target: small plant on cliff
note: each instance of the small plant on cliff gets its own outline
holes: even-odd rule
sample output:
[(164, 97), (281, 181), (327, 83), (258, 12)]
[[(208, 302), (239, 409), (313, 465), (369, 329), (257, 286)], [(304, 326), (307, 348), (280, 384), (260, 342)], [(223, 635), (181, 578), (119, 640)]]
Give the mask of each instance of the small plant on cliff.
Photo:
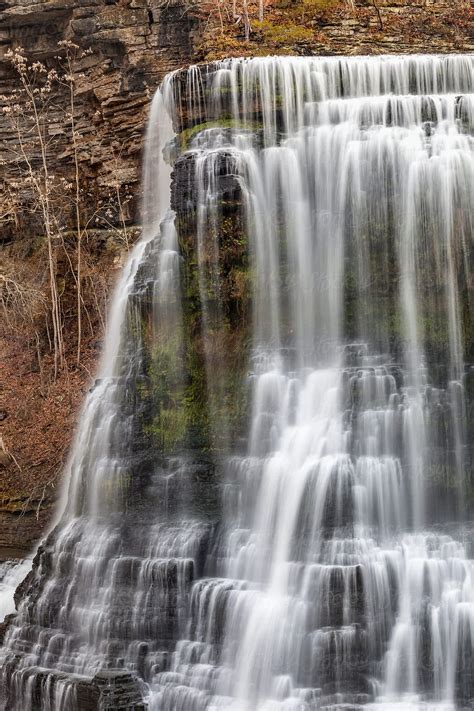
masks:
[(309, 41), (312, 37), (313, 33), (311, 29), (292, 23), (276, 24), (265, 20), (254, 24), (255, 30), (261, 33), (266, 41), (272, 44), (285, 45)]
[[(342, 5), (341, 0), (301, 0), (300, 6), (301, 8), (301, 18), (303, 22), (307, 19), (317, 16), (322, 16), (325, 12), (333, 10)], [(344, 3), (349, 4), (353, 7), (353, 3)]]

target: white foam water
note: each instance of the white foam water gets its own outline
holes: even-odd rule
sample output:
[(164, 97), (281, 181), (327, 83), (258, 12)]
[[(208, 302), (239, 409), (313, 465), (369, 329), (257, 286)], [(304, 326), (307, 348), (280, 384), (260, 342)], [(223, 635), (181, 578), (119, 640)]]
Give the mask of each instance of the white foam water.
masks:
[(11, 614), (15, 611), (14, 598), (14, 594), (16, 589), (20, 583), (25, 577), (31, 568), (31, 559), (28, 558), (24, 560), (8, 560), (0, 563), (0, 621), (4, 620), (6, 616)]

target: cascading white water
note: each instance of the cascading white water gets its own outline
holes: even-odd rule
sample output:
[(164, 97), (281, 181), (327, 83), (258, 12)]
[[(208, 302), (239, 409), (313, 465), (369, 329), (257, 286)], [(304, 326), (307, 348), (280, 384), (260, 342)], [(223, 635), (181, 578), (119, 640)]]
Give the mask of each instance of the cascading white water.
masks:
[[(156, 711), (308, 711), (325, 708), (456, 709), (473, 703), (474, 587), (472, 528), (465, 520), (472, 491), (467, 355), (472, 289), (474, 170), (474, 59), (468, 56), (356, 58), (266, 58), (228, 61), (169, 75), (155, 101), (148, 142), (145, 236), (132, 257), (116, 298), (101, 380), (88, 398), (71, 464), (72, 482), (68, 505), (33, 585), (8, 636), (4, 651), (12, 708), (28, 709), (39, 682), (43, 709), (80, 708), (79, 696), (64, 673), (89, 678), (103, 669), (130, 671), (142, 681), (143, 704)], [(187, 308), (179, 225), (166, 205), (155, 210), (156, 195), (169, 195), (169, 172), (161, 161), (170, 128), (158, 145), (152, 129), (164, 120), (165, 108), (179, 130), (197, 124), (183, 156), (173, 158), (192, 166), (188, 212), (195, 212), (197, 278), (212, 441), (231, 442), (230, 426), (218, 408), (226, 393), (215, 367), (219, 326), (225, 320), (222, 233), (230, 181), (238, 193), (249, 246), (253, 312), (247, 445), (225, 453), (221, 527), (142, 504), (134, 506), (132, 475), (142, 461), (134, 393), (147, 374), (141, 304), (152, 296), (151, 340), (160, 355), (156, 369), (169, 391), (157, 399), (171, 429), (187, 428), (176, 416), (187, 382), (183, 307)], [(184, 456), (155, 465), (143, 498), (166, 498), (169, 485), (186, 501), (190, 464)], [(39, 668), (61, 676), (54, 689), (47, 687), (48, 674)], [(147, 520), (134, 534), (132, 513)], [(157, 186), (156, 161), (164, 184)], [(171, 362), (164, 380), (164, 355)]]
[(14, 600), (14, 592), (31, 568), (31, 559), (28, 558), (23, 561), (13, 560), (0, 563), (0, 619), (4, 619), (8, 615), (15, 611)]

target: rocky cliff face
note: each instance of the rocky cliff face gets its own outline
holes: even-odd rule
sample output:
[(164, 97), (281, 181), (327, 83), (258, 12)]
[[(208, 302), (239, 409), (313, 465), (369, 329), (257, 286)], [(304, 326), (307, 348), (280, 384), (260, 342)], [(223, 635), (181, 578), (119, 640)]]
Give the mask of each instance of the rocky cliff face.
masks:
[[(89, 0), (78, 2), (70, 0), (49, 0), (34, 3), (8, 0), (3, 6), (0, 16), (0, 62), (7, 49), (22, 47), (28, 56), (50, 64), (58, 54), (58, 43), (68, 40), (92, 52), (78, 64), (77, 107), (81, 169), (85, 175), (96, 183), (98, 189), (108, 185), (137, 183), (143, 130), (150, 96), (164, 74), (192, 60), (195, 23), (187, 14), (182, 2), (161, 3), (154, 0), (117, 1), (113, 0)], [(0, 65), (2, 93), (7, 94), (15, 85), (15, 75), (4, 60)], [(67, 162), (70, 147), (66, 142), (58, 159)], [(12, 136), (1, 136), (6, 140), (15, 141)]]
[[(19, 80), (5, 56), (10, 49), (23, 48), (27, 57), (53, 67), (57, 62), (60, 43), (66, 40), (89, 52), (79, 59), (75, 68), (75, 114), (79, 174), (92, 212), (105, 193), (128, 191), (122, 215), (115, 211), (109, 216), (113, 227), (133, 227), (138, 217), (140, 159), (145, 122), (151, 94), (166, 73), (188, 63), (225, 56), (269, 53), (334, 54), (428, 52), (473, 52), (471, 3), (460, 1), (453, 10), (453, 0), (361, 0), (356, 3), (305, 2), (302, 10), (298, 4), (279, 1), (268, 5), (264, 23), (251, 22), (250, 38), (245, 41), (241, 17), (234, 22), (226, 12), (221, 16), (204, 1), (190, 7), (185, 0), (39, 0), (6, 0), (0, 6), (0, 105), (6, 105)], [(59, 478), (76, 418), (78, 404), (94, 370), (104, 325), (99, 316), (92, 318), (81, 367), (72, 367), (46, 391), (42, 386), (44, 375), (34, 360), (38, 334), (30, 333), (28, 349), (11, 331), (2, 336), (6, 357), (3, 375), (7, 384), (4, 404), (0, 407), (4, 434), (0, 463), (4, 470), (0, 495), (0, 548), (29, 548), (50, 518), (50, 506), (57, 496)], [(2, 210), (0, 240), (7, 258), (13, 257), (39, 279), (40, 262), (35, 260), (35, 242), (39, 229), (35, 215), (21, 203), (25, 186), (18, 181), (18, 139), (5, 117), (0, 114), (0, 188), (5, 198), (15, 196), (15, 210)], [(65, 130), (63, 105), (68, 101), (66, 88), (57, 98), (48, 122), (48, 134), (54, 138), (56, 169), (68, 178), (75, 169), (69, 131)], [(98, 230), (89, 234), (92, 262), (102, 269), (104, 283), (109, 284), (121, 262), (121, 247), (114, 232)], [(65, 317), (66, 340), (74, 318), (74, 302), (71, 298)], [(178, 182), (185, 168), (179, 163), (174, 182)], [(191, 251), (192, 230), (186, 228), (188, 246)], [(65, 280), (59, 263), (58, 280)], [(179, 214), (179, 195), (175, 206)]]
[[(165, 73), (191, 61), (197, 25), (180, 2), (94, 0), (83, 2), (56, 0), (35, 3), (10, 1), (0, 5), (0, 108), (8, 106), (19, 79), (7, 58), (8, 50), (22, 48), (29, 60), (42, 62), (47, 68), (57, 66), (62, 42), (69, 41), (88, 52), (76, 63), (75, 112), (80, 179), (89, 210), (95, 211), (105, 194), (122, 194), (125, 186), (130, 199), (124, 200), (121, 218), (114, 209), (109, 213), (110, 229), (88, 230), (84, 239), (89, 249), (89, 269), (99, 270), (104, 289), (98, 289), (99, 300), (107, 297), (123, 257), (122, 227), (128, 226), (127, 244), (137, 237), (132, 227), (137, 220), (141, 147), (150, 97)], [(72, 357), (67, 369), (55, 383), (48, 376), (48, 357), (39, 366), (34, 341), (45, 355), (47, 334), (30, 322), (2, 330), (2, 379), (5, 385), (0, 410), (3, 434), (1, 455), (2, 483), (0, 490), (0, 546), (6, 557), (29, 550), (47, 523), (60, 488), (58, 483), (83, 393), (90, 382), (100, 348), (105, 308), (89, 309), (90, 318), (80, 369), (74, 366)], [(0, 241), (5, 262), (21, 280), (25, 273), (28, 283), (43, 287), (45, 264), (40, 245), (42, 227), (27, 198), (28, 185), (18, 170), (19, 141), (7, 116), (0, 112), (0, 160), (2, 164), (0, 183), (3, 207), (0, 219)], [(64, 126), (64, 109), (68, 101), (67, 86), (48, 110), (48, 133), (55, 144), (51, 164), (67, 178), (74, 170), (70, 133)], [(72, 344), (76, 308), (67, 287), (72, 272), (63, 253), (57, 264), (57, 281), (65, 293), (63, 300), (66, 349)], [(15, 210), (5, 209), (14, 195)], [(38, 158), (33, 148), (30, 156), (34, 165)]]

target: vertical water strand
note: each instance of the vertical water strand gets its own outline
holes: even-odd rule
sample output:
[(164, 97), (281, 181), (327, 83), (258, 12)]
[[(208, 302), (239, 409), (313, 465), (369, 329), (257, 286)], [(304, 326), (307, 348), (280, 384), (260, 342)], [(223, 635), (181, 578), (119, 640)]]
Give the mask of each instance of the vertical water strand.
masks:
[[(436, 187), (433, 199), (439, 211), (440, 237), (439, 241), (443, 256), (446, 308), (449, 339), (449, 376), (451, 381), (449, 385), (454, 435), (456, 482), (459, 500), (458, 505), (463, 508), (466, 491), (465, 471), (466, 411), (463, 386), (464, 364), (460, 295), (465, 276), (464, 269), (466, 249), (465, 235), (466, 231), (464, 215), (469, 214), (468, 206), (473, 197), (472, 188), (472, 178), (469, 174), (473, 165), (465, 160), (473, 143), (467, 137), (451, 132), (447, 129), (446, 133), (434, 138), (433, 176)], [(436, 155), (444, 142), (444, 148), (440, 156)]]
[(219, 253), (220, 227), (219, 221), (220, 205), (223, 195), (218, 183), (219, 173), (224, 171), (223, 163), (233, 161), (231, 156), (224, 156), (219, 152), (205, 152), (196, 159), (195, 182), (197, 194), (197, 220), (196, 233), (200, 298), (202, 313), (202, 335), (207, 377), (208, 406), (214, 442), (218, 439), (225, 442), (228, 435), (225, 417), (221, 406), (219, 420), (217, 421), (218, 407), (223, 404), (224, 393), (222, 381), (224, 374), (219, 372), (219, 341), (222, 337), (222, 312), (220, 290), (220, 262)]
[(460, 330), (461, 325), (459, 297), (459, 284), (461, 273), (460, 257), (462, 241), (461, 235), (463, 230), (462, 220), (457, 220), (454, 214), (462, 214), (463, 208), (459, 201), (458, 176), (461, 172), (455, 143), (451, 146), (452, 138), (447, 136), (446, 160), (441, 162), (440, 171), (441, 175), (439, 198), (443, 213), (441, 221), (441, 237), (446, 256), (446, 307), (448, 323), (450, 366), (449, 376), (451, 380), (449, 384), (454, 435), (454, 464), (456, 472), (455, 480), (458, 491), (458, 507), (463, 507), (465, 494), (464, 445), (466, 436), (465, 427), (465, 408), (463, 388), (463, 379), (464, 369), (462, 340)]
[(305, 138), (302, 136), (288, 141), (279, 154), (280, 162), (279, 168), (281, 191), (282, 217), (282, 225), (286, 238), (286, 248), (288, 264), (294, 283), (291, 287), (291, 301), (289, 315), (290, 326), (288, 336), (293, 341), (296, 351), (295, 364), (299, 370), (312, 360), (314, 351), (314, 329), (315, 325), (314, 302), (314, 252), (310, 218), (311, 206), (306, 186), (307, 166), (303, 153), (307, 143)]
[[(187, 378), (186, 371), (186, 347), (183, 323), (181, 277), (182, 263), (174, 221), (175, 215), (170, 209), (164, 217), (160, 226), (160, 238), (154, 256), (157, 262), (157, 278), (153, 280), (152, 303), (152, 312), (145, 321), (148, 342), (146, 370), (147, 375), (144, 379), (144, 387), (151, 382), (154, 417), (149, 426), (163, 453), (169, 454), (176, 449), (176, 445), (185, 441), (188, 423), (184, 408)], [(163, 503), (166, 509), (172, 498), (168, 486), (172, 481), (173, 476), (170, 472), (166, 477)], [(186, 502), (186, 492), (182, 490), (182, 503)]]
[(280, 349), (280, 294), (279, 290), (280, 280), (280, 252), (278, 240), (274, 238), (277, 233), (277, 209), (276, 205), (277, 185), (273, 182), (272, 155), (271, 150), (263, 152), (262, 156), (249, 155), (246, 166), (244, 194), (244, 207), (246, 214), (251, 248), (255, 262), (253, 309), (253, 330), (256, 349)]
[(185, 95), (187, 100), (187, 119), (195, 122), (205, 118), (208, 114), (207, 108), (208, 104), (207, 97), (204, 90), (204, 79), (201, 68), (195, 65), (191, 65), (186, 74), (186, 91)]
[(311, 187), (312, 205), (312, 240), (314, 245), (312, 307), (315, 313), (315, 321), (313, 325), (313, 340), (317, 362), (324, 363), (334, 358), (340, 342), (342, 297), (341, 284), (344, 268), (344, 236), (347, 218), (346, 214), (352, 140), (357, 136), (357, 130), (352, 126), (342, 124), (333, 131), (326, 126), (317, 127), (310, 130), (307, 141), (309, 158), (308, 181)]
[(424, 164), (423, 147), (420, 136), (415, 134), (413, 140), (409, 140), (405, 149), (408, 162), (401, 168), (407, 171), (406, 188), (403, 193), (401, 232), (399, 237), (400, 251), (400, 293), (405, 335), (405, 356), (407, 367), (407, 379), (405, 391), (405, 406), (403, 414), (403, 435), (406, 446), (406, 452), (412, 497), (412, 517), (414, 529), (418, 529), (424, 524), (424, 479), (425, 475), (424, 462), (426, 442), (423, 408), (424, 362), (422, 346), (422, 337), (419, 332), (420, 322), (417, 294), (418, 289), (417, 260), (418, 232), (423, 230), (423, 209), (422, 192), (424, 188)]

